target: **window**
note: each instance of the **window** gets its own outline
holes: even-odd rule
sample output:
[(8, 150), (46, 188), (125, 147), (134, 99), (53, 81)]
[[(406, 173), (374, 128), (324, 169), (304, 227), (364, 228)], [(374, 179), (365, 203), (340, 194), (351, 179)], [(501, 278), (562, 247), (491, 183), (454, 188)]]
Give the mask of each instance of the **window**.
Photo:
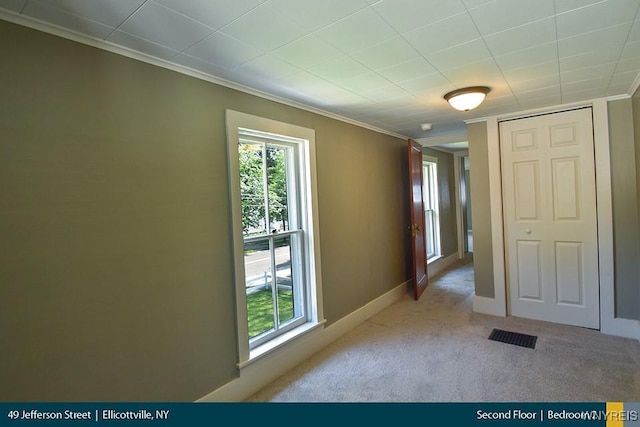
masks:
[(427, 254), (427, 262), (435, 261), (441, 256), (440, 241), (439, 215), (438, 208), (439, 204), (438, 197), (437, 166), (437, 158), (427, 156), (423, 156), (423, 175), (424, 183), (423, 188), (424, 194), (423, 194), (425, 214), (425, 219)]
[(314, 130), (227, 110), (228, 149), (233, 221), (237, 313), (241, 366), (306, 331), (322, 323), (319, 265), (319, 246), (317, 229), (314, 142)]

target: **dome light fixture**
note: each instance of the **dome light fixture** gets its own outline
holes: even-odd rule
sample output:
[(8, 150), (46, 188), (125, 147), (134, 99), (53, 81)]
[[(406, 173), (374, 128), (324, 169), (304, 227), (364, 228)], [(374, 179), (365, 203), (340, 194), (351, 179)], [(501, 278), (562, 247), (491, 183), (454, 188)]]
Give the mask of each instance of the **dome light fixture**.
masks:
[(454, 90), (444, 95), (444, 99), (454, 108), (461, 111), (468, 111), (473, 109), (480, 105), (490, 91), (490, 88), (485, 86), (473, 86)]

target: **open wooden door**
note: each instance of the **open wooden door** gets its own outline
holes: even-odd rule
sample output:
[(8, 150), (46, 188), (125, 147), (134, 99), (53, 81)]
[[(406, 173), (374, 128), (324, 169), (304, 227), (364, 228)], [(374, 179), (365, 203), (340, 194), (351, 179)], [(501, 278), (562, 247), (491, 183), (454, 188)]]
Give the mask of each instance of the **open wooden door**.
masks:
[(412, 235), (413, 269), (414, 279), (413, 284), (414, 296), (415, 300), (418, 300), (428, 284), (426, 252), (425, 225), (425, 218), (423, 198), (423, 179), (422, 172), (423, 168), (422, 151), (422, 147), (418, 143), (409, 138), (408, 143), (409, 177), (410, 195), (411, 224), (409, 228)]

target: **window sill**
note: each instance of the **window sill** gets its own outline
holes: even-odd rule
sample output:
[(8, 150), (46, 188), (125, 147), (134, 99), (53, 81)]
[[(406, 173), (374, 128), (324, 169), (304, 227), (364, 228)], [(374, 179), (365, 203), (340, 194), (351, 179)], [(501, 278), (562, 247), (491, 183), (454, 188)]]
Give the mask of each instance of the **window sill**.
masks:
[(251, 350), (249, 354), (249, 360), (239, 363), (237, 368), (241, 369), (245, 367), (285, 345), (300, 337), (320, 328), (323, 328), (327, 320), (323, 320), (317, 323), (309, 322), (304, 324), (265, 343)]
[(427, 265), (437, 261), (443, 258), (442, 257), (441, 255), (437, 255), (439, 256), (434, 256), (428, 259), (427, 261)]

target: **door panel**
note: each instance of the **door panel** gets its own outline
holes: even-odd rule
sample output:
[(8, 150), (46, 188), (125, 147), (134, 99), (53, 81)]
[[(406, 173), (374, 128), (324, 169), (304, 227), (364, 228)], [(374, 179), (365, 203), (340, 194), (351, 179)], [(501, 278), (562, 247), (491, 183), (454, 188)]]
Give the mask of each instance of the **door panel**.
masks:
[(517, 241), (517, 262), (519, 299), (523, 299), (539, 301), (543, 301), (543, 293), (541, 275), (541, 242), (537, 241)]
[(565, 112), (509, 121), (500, 123), (507, 273), (507, 288), (510, 314), (517, 316), (599, 329), (599, 295), (594, 155), (591, 109), (580, 109)]
[(423, 180), (422, 171), (423, 167), (422, 146), (409, 138), (408, 144), (409, 179), (410, 191), (410, 200), (411, 224), (409, 228), (412, 235), (412, 242), (413, 270), (414, 278), (413, 285), (414, 299), (418, 300), (428, 285), (427, 266), (425, 218), (423, 195)]
[(557, 301), (560, 304), (567, 304), (580, 306), (584, 306), (583, 294), (582, 261), (582, 243), (578, 242), (555, 242)]
[(539, 206), (540, 202), (540, 178), (538, 162), (519, 162), (514, 164), (515, 194), (516, 201), (515, 210), (516, 219), (519, 221), (534, 221), (540, 219)]

